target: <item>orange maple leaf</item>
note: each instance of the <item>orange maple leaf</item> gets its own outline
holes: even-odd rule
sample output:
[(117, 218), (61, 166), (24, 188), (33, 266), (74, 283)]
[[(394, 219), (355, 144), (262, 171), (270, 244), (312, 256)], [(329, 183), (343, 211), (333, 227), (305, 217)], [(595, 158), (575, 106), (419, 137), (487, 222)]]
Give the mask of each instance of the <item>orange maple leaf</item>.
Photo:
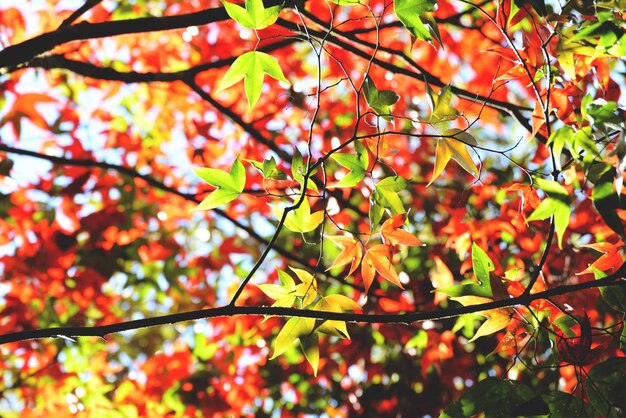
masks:
[(381, 229), (381, 233), (384, 243), (392, 245), (401, 245), (418, 246), (424, 244), (416, 237), (407, 231), (400, 229), (404, 224), (406, 218), (406, 214), (396, 214), (384, 222)]
[(349, 276), (356, 270), (363, 257), (362, 243), (350, 236), (334, 236), (328, 238), (343, 249), (342, 252), (337, 257), (331, 266), (326, 271), (342, 266), (351, 262), (351, 266), (348, 275)]
[(379, 244), (369, 248), (363, 259), (361, 271), (365, 286), (367, 292), (374, 278), (376, 271), (385, 279), (403, 289), (402, 284), (392, 264), (392, 255), (393, 246), (385, 244)]

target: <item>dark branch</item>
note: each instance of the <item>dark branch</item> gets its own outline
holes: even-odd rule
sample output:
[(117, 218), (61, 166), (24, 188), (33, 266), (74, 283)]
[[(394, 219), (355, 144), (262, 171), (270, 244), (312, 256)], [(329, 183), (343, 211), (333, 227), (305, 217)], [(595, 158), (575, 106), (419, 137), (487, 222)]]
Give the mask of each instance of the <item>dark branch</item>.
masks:
[(0, 61), (3, 67), (13, 67), (26, 63), (35, 57), (51, 50), (55, 47), (73, 41), (102, 38), (126, 34), (151, 32), (185, 28), (191, 26), (198, 26), (223, 21), (229, 18), (224, 8), (215, 8), (182, 15), (119, 20), (110, 22), (96, 23), (82, 22), (72, 26), (63, 27), (53, 32), (46, 33), (9, 47), (0, 52)]
[(64, 327), (39, 329), (5, 334), (0, 336), (0, 344), (44, 338), (74, 338), (86, 336), (104, 337), (109, 334), (149, 327), (158, 326), (202, 319), (240, 315), (270, 315), (288, 317), (294, 317), (313, 318), (321, 320), (338, 320), (351, 322), (372, 323), (403, 323), (408, 324), (428, 320), (441, 320), (447, 318), (499, 308), (511, 308), (517, 306), (527, 306), (534, 301), (588, 289), (610, 286), (626, 286), (626, 281), (618, 280), (626, 277), (626, 262), (617, 272), (602, 279), (571, 285), (565, 285), (534, 294), (525, 294), (515, 298), (499, 300), (481, 304), (428, 312), (414, 312), (394, 314), (342, 313), (311, 310), (302, 310), (294, 308), (284, 308), (261, 306), (229, 306), (199, 310), (129, 321), (108, 325), (88, 327)]
[(75, 11), (66, 19), (61, 23), (60, 28), (67, 27), (73, 23), (85, 13), (103, 1), (101, 0), (86, 0), (86, 2), (79, 8)]

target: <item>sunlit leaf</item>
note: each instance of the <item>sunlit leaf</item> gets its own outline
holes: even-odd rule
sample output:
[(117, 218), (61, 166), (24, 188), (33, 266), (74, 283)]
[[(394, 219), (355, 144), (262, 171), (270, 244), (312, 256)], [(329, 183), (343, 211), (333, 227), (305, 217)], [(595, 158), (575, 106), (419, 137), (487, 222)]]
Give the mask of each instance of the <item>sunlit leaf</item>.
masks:
[(562, 245), (563, 235), (569, 224), (571, 209), (569, 205), (560, 199), (548, 197), (541, 202), (541, 203), (527, 219), (528, 222), (539, 220), (544, 220), (554, 215), (555, 228), (557, 235), (559, 248), (563, 248)]
[(319, 364), (320, 357), (319, 346), (319, 336), (316, 332), (308, 336), (300, 336), (299, 340), (302, 351), (307, 361), (312, 367), (314, 372), (314, 376), (318, 376), (317, 375)]
[(437, 291), (435, 293), (434, 303), (438, 304), (447, 299), (449, 296), (445, 293), (438, 290), (440, 289), (444, 289), (453, 286), (454, 282), (454, 277), (452, 273), (448, 267), (439, 256), (434, 256), (435, 264), (434, 271), (431, 271), (430, 278), (433, 284), (433, 286)]
[(387, 177), (376, 184), (376, 190), (378, 198), (378, 203), (391, 209), (394, 214), (405, 213), (406, 211), (398, 193), (406, 188), (407, 184), (406, 180), (401, 177), (397, 176), (395, 177)]
[(287, 177), (285, 173), (281, 171), (277, 168), (276, 160), (272, 157), (268, 159), (265, 159), (262, 163), (257, 161), (252, 160), (248, 160), (263, 176), (265, 178), (271, 180), (285, 180)]
[(494, 271), (495, 267), (493, 261), (489, 257), (485, 251), (474, 242), (472, 245), (472, 265), (474, 273), (480, 284), (489, 294), (491, 294), (490, 277), (490, 272)]
[(222, 79), (216, 92), (218, 93), (230, 87), (243, 79), (247, 99), (249, 103), (248, 112), (252, 110), (260, 98), (264, 79), (266, 73), (274, 79), (288, 83), (276, 59), (266, 53), (259, 51), (250, 51), (241, 55), (235, 60)]
[[(392, 256), (392, 247), (385, 244), (378, 244), (368, 249), (364, 257), (362, 264), (362, 266), (367, 265), (367, 267), (361, 267), (364, 269), (372, 268), (382, 276), (386, 280), (401, 288), (403, 288), (397, 273), (391, 260)], [(371, 277), (371, 270), (363, 274), (369, 278)], [(369, 287), (370, 282), (366, 284), (366, 291)]]
[[(314, 309), (327, 312), (348, 312), (361, 309), (360, 305), (359, 305), (351, 299), (343, 295), (337, 294), (333, 294), (321, 298), (315, 305)], [(343, 338), (349, 338), (349, 336), (345, 321), (333, 320), (326, 320), (321, 323), (317, 329), (322, 333)]]
[(245, 168), (237, 157), (229, 173), (221, 170), (210, 168), (193, 168), (196, 175), (209, 184), (218, 189), (211, 193), (197, 206), (192, 210), (210, 210), (230, 202), (238, 197), (242, 193), (245, 186), (246, 178)]
[(404, 224), (406, 218), (406, 214), (398, 214), (391, 217), (382, 224), (381, 233), (384, 243), (392, 245), (399, 245), (418, 246), (424, 244), (416, 237), (407, 231), (401, 229)]
[[(324, 211), (319, 211), (312, 213), (306, 196), (298, 208), (289, 212), (286, 217), (284, 224), (285, 227), (294, 232), (304, 233), (313, 231), (324, 221)], [(277, 219), (281, 219), (283, 215), (285, 209), (286, 208), (274, 205), (270, 205)]]
[(329, 270), (351, 263), (351, 266), (347, 276), (350, 276), (356, 270), (363, 256), (362, 243), (350, 236), (343, 236), (337, 235), (328, 237), (332, 241), (343, 249), (332, 264), (328, 269)]
[(297, 285), (295, 291), (297, 297), (301, 298), (303, 308), (309, 305), (314, 301), (317, 296), (317, 280), (308, 271), (301, 269), (290, 267), (290, 268), (296, 275), (302, 283)]
[[(307, 168), (304, 164), (302, 155), (299, 150), (295, 148), (291, 164), (292, 176), (297, 182), (303, 185), (305, 181), (305, 177)], [(315, 183), (310, 179), (307, 182), (307, 189), (314, 190), (312, 191), (318, 192), (318, 189)]]
[(496, 309), (492, 310), (484, 311), (480, 313), (488, 318), (479, 328), (469, 342), (473, 342), (480, 337), (490, 335), (507, 327), (511, 322), (512, 309)]
[(436, 4), (436, 0), (394, 0), (394, 11), (398, 18), (406, 28), (415, 38), (428, 41), (432, 39), (431, 33), (435, 30), (430, 26), (434, 23), (430, 18), (424, 19), (424, 14), (434, 11), (434, 8)]
[[(472, 159), (467, 149), (467, 145), (453, 138), (443, 136), (438, 138), (435, 153), (435, 162), (432, 177), (428, 184), (428, 186), (434, 182), (438, 178), (445, 168), (450, 160), (453, 159), (465, 170), (476, 177), (479, 176), (478, 168)], [(444, 135), (459, 135), (453, 130), (444, 131)]]
[(351, 171), (339, 181), (332, 186), (340, 188), (353, 187), (362, 181), (365, 177), (366, 171), (369, 164), (369, 156), (366, 148), (358, 141), (355, 144), (356, 154), (350, 153), (337, 153), (331, 154), (331, 158), (344, 167)]
[(288, 320), (277, 335), (274, 341), (274, 352), (271, 359), (273, 359), (284, 353), (300, 336), (307, 336), (312, 333), (315, 325), (315, 320), (311, 318), (305, 318), (293, 317)]
[[(469, 341), (471, 342), (483, 336), (490, 335), (505, 328), (510, 324), (513, 311), (513, 308), (499, 308), (497, 309), (492, 309), (479, 312), (479, 314), (488, 318), (479, 328), (474, 335)], [(467, 295), (469, 296), (450, 297), (451, 299), (462, 304), (464, 306), (469, 306), (487, 303), (492, 301), (492, 299), (476, 296)]]
[(391, 106), (399, 100), (399, 95), (390, 90), (378, 90), (369, 75), (365, 77), (363, 88), (363, 93), (368, 104), (377, 114), (382, 116), (386, 120), (390, 121), (394, 118), (390, 117), (391, 111)]
[(275, 23), (283, 6), (281, 5), (265, 8), (262, 0), (245, 0), (245, 8), (235, 4), (222, 0), (222, 2), (229, 16), (242, 26), (251, 29), (263, 29)]

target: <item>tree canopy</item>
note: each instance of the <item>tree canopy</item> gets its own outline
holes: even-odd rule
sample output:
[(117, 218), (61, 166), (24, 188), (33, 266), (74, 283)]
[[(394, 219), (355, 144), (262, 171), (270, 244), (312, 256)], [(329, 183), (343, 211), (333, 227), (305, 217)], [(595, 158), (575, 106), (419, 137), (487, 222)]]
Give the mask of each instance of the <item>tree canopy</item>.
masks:
[(0, 3), (0, 410), (3, 416), (191, 417), (200, 416), (484, 416), (621, 417), (626, 413), (626, 267), (624, 263), (626, 139), (625, 103), (626, 3), (622, 0), (572, 1), (460, 0), (246, 0), (243, 4), (227, 0), (49, 0)]

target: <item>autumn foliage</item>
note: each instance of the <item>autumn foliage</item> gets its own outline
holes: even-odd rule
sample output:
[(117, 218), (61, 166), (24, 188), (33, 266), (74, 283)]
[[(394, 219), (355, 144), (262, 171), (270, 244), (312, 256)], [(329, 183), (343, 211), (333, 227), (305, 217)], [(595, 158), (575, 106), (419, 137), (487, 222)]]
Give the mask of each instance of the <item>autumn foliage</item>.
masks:
[(187, 417), (265, 416), (620, 417), (626, 414), (626, 268), (624, 264), (626, 139), (625, 84), (626, 29), (624, 1), (307, 0), (183, 1), (0, 1), (0, 416)]

